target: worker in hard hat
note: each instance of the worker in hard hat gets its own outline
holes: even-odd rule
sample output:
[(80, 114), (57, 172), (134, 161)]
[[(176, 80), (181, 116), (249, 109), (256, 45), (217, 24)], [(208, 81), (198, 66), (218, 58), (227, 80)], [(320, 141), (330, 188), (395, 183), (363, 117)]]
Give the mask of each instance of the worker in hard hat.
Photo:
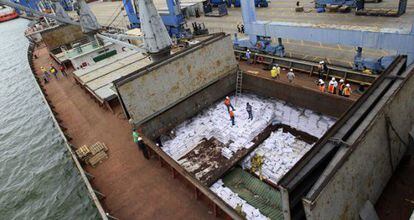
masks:
[(343, 96), (347, 97), (351, 97), (350, 96), (352, 92), (350, 85), (351, 84), (346, 84), (343, 90)]
[(369, 69), (365, 67), (364, 66), (364, 70), (362, 72), (365, 74), (371, 75), (372, 73), (373, 72)]
[(252, 105), (251, 106), (249, 102), (247, 102), (246, 105), (246, 110), (248, 114), (248, 119), (253, 120)]
[(338, 87), (338, 93), (341, 97), (343, 94), (343, 90), (345, 86), (345, 82), (344, 79), (340, 79)]
[(250, 65), (251, 62), (251, 53), (249, 49), (247, 49), (246, 54), (246, 59)]
[(319, 64), (319, 78), (322, 79), (324, 74), (326, 74), (328, 72), (328, 68), (325, 62), (324, 61), (320, 61)]
[(290, 69), (288, 73), (287, 72), (287, 76), (289, 83), (293, 83), (294, 77), (295, 79), (295, 74), (293, 73), (293, 69)]
[(333, 78), (334, 90), (334, 94), (336, 94), (338, 89), (338, 83), (335, 78), (334, 76)]
[(233, 127), (235, 124), (235, 115), (233, 111), (231, 109), (229, 112), (230, 118), (232, 125)]
[(143, 143), (142, 139), (136, 129), (134, 127), (132, 134), (133, 140), (134, 142), (142, 152), (145, 158), (148, 159), (149, 159), (149, 156), (148, 151), (144, 143)]
[(234, 111), (235, 110), (231, 103), (230, 99), (227, 95), (224, 102), (224, 103), (227, 108), (227, 109), (230, 113), (230, 108)]
[(53, 75), (57, 80), (58, 78), (58, 74), (57, 76), (58, 72), (57, 69), (54, 67), (52, 63), (50, 63), (50, 65), (49, 70), (52, 75), (53, 73)]
[(149, 153), (147, 147), (143, 141), (141, 137), (138, 137), (138, 146), (139, 148), (142, 152), (144, 157), (148, 160), (150, 159)]
[(134, 127), (132, 133), (133, 141), (136, 145), (138, 142), (139, 134), (135, 128)]
[(48, 71), (47, 71), (45, 67), (41, 66), (40, 68), (45, 78), (46, 77), (48, 80), (50, 76), (50, 75)]
[(328, 85), (328, 92), (332, 94), (336, 94), (336, 88), (338, 85), (337, 81), (336, 81), (335, 77), (332, 77), (332, 78)]
[(319, 85), (318, 85), (319, 87), (319, 91), (323, 93), (325, 92), (325, 84), (323, 80), (321, 78), (319, 81)]
[(278, 79), (280, 74), (280, 67), (276, 64), (276, 66), (273, 66), (272, 70), (271, 68), (271, 77), (274, 79)]

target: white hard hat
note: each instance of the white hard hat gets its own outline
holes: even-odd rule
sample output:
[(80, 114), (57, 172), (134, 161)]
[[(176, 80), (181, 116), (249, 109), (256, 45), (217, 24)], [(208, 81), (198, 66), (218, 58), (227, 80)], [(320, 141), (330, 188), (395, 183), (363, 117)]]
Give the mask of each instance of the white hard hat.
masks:
[(325, 61), (320, 61), (319, 64), (323, 64), (324, 62)]
[(293, 69), (290, 69), (290, 71), (293, 71)]
[(275, 65), (272, 69), (276, 69)]
[(249, 51), (251, 50), (247, 49), (248, 52), (251, 52)]
[(321, 83), (320, 81), (320, 84), (324, 84), (323, 80)]
[(332, 77), (332, 80), (335, 81), (335, 77)]
[(344, 82), (344, 80), (342, 79), (340, 79), (340, 82)]
[(141, 141), (143, 139), (140, 137), (138, 137), (138, 141)]
[(228, 95), (227, 97), (226, 95), (226, 99), (229, 99)]
[(350, 87), (350, 84), (346, 84), (346, 87)]

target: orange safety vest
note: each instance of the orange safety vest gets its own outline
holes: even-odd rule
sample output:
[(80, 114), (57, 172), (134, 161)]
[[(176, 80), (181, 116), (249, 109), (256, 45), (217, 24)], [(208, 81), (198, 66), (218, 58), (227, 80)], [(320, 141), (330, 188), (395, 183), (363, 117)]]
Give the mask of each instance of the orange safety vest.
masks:
[(334, 92), (334, 88), (335, 88), (333, 84), (329, 84), (328, 88), (328, 92), (333, 94)]
[(351, 89), (347, 87), (345, 88), (344, 88), (343, 92), (344, 96), (349, 97), (351, 93)]
[(230, 106), (230, 99), (226, 99), (224, 102), (224, 103), (226, 106)]
[(321, 85), (320, 84), (319, 89), (321, 92), (325, 92), (325, 85)]
[(234, 117), (234, 112), (232, 111), (229, 112), (231, 118)]

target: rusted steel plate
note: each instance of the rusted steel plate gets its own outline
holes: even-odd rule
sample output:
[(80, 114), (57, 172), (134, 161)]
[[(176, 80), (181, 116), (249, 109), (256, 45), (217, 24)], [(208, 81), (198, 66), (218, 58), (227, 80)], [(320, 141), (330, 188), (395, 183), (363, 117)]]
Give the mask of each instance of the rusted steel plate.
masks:
[(237, 62), (233, 54), (231, 38), (227, 35), (222, 35), (212, 40), (207, 40), (174, 55), (169, 58), (154, 65), (137, 72), (136, 76), (117, 84), (117, 88), (127, 111), (135, 124), (139, 124), (150, 118), (187, 97), (196, 91), (202, 89), (237, 68)]

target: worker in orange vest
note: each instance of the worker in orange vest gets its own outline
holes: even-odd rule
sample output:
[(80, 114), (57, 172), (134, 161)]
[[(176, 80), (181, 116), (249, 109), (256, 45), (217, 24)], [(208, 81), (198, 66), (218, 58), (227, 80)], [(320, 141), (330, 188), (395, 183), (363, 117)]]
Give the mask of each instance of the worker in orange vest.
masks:
[(324, 93), (325, 91), (325, 86), (324, 81), (320, 79), (319, 86), (319, 88), (320, 92)]
[(340, 96), (343, 96), (343, 90), (345, 86), (345, 83), (343, 79), (342, 78), (339, 82), (338, 93)]
[(230, 119), (232, 123), (232, 126), (236, 125), (235, 124), (235, 116), (233, 111), (231, 110), (229, 111), (230, 117)]
[(343, 90), (343, 96), (348, 97), (351, 95), (352, 91), (350, 87), (350, 84), (346, 84)]
[(230, 112), (230, 106), (232, 110), (235, 111), (234, 107), (232, 105), (229, 97), (227, 95), (224, 102), (224, 103), (226, 106), (228, 111)]
[(335, 94), (336, 92), (336, 88), (338, 85), (338, 84), (334, 77), (332, 77), (332, 78), (328, 85), (328, 92), (332, 94)]

